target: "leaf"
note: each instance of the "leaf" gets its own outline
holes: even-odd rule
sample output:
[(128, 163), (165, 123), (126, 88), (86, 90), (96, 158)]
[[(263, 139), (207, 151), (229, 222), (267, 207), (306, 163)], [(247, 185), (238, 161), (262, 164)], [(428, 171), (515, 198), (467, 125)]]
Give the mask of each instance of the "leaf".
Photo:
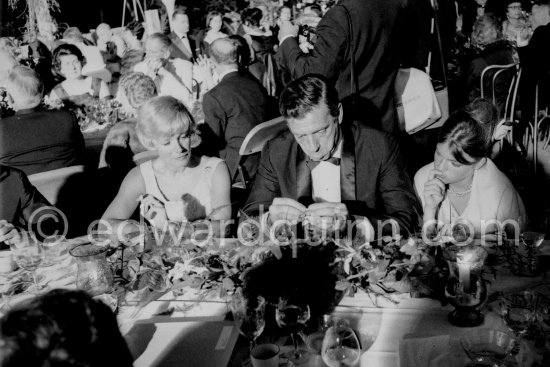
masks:
[(224, 278), (222, 282), (223, 289), (227, 290), (225, 291), (230, 291), (234, 289), (235, 288), (235, 284), (233, 280), (229, 278)]
[(348, 288), (352, 287), (352, 283), (346, 280), (340, 280), (336, 283), (335, 288), (336, 290), (345, 292)]

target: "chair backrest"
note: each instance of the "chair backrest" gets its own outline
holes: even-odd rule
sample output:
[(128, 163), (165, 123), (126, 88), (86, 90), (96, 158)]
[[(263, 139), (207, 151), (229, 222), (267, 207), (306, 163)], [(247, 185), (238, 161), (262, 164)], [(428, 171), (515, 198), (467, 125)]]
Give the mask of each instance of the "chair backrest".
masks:
[(491, 99), (494, 104), (497, 104), (496, 85), (498, 78), (506, 74), (505, 72), (509, 70), (514, 70), (514, 74), (510, 80), (510, 84), (508, 87), (508, 91), (505, 104), (501, 113), (503, 118), (510, 121), (514, 121), (515, 109), (519, 82), (521, 75), (521, 69), (519, 63), (510, 63), (512, 64), (500, 65), (492, 65), (488, 66), (482, 71), (480, 79), (480, 93), (482, 98), (489, 98), (485, 89), (485, 77), (490, 76), (489, 71), (493, 71), (490, 85), (491, 87)]
[(70, 177), (84, 171), (84, 166), (78, 165), (43, 172), (34, 174), (28, 176), (29, 180), (48, 201), (54, 206), (57, 202), (59, 193), (61, 189)]
[(261, 123), (253, 128), (246, 136), (241, 145), (239, 153), (242, 156), (253, 154), (261, 151), (266, 142), (278, 135), (280, 133), (288, 129), (285, 119), (281, 116), (274, 119)]

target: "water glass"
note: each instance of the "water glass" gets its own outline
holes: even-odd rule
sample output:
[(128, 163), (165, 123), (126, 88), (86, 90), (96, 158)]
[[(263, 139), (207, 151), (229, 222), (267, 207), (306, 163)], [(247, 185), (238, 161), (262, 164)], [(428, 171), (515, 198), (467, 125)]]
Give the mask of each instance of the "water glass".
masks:
[(244, 336), (250, 340), (250, 350), (254, 347), (256, 338), (263, 332), (265, 325), (265, 300), (262, 296), (252, 297), (246, 297), (238, 292), (233, 295), (231, 300), (230, 307), (234, 320), (239, 324), (239, 332)]
[(23, 232), (21, 235), (20, 239), (10, 246), (13, 258), (13, 259), (19, 267), (30, 272), (32, 276), (34, 284), (31, 291), (33, 292), (37, 292), (45, 288), (45, 285), (39, 285), (36, 273), (37, 269), (43, 260), (44, 254), (41, 247), (35, 237), (27, 233)]
[(482, 328), (476, 328), (467, 332), (461, 337), (460, 342), (464, 350), (475, 366), (484, 366), (488, 367), (501, 366), (505, 359), (511, 352), (514, 347), (515, 343), (514, 337), (507, 333), (497, 330)]
[(44, 253), (44, 257), (41, 266), (44, 267), (48, 267), (58, 263), (63, 252), (66, 249), (65, 236), (56, 235), (45, 238), (41, 244), (42, 249)]
[(323, 340), (321, 356), (324, 362), (328, 367), (356, 366), (360, 360), (361, 352), (361, 346), (356, 334), (352, 328), (344, 324), (338, 324), (328, 329)]

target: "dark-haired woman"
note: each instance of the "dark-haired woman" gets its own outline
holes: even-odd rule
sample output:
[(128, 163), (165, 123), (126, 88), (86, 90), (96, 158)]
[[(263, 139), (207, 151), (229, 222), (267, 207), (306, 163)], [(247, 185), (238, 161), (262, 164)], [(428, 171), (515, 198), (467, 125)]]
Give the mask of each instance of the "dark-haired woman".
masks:
[(208, 13), (206, 20), (206, 30), (201, 34), (200, 39), (200, 53), (209, 56), (209, 50), (210, 46), (216, 39), (228, 37), (226, 33), (222, 32), (223, 22), (223, 14), (217, 11), (212, 11)]
[(487, 136), (480, 124), (466, 111), (458, 111), (451, 115), (442, 127), (434, 156), (434, 161), (420, 169), (416, 174), (414, 180), (416, 190), (421, 200), (424, 213), (424, 223), (436, 220), (444, 225), (451, 225), (458, 221), (467, 222), (475, 233), (475, 238), (494, 232), (495, 221), (515, 221), (520, 229), (525, 223), (526, 215), (522, 200), (509, 180), (487, 156), (488, 148)]
[(31, 301), (13, 308), (0, 319), (0, 367), (36, 367), (43, 366), (58, 367), (65, 366), (100, 367), (109, 366), (128, 367), (132, 366), (132, 357), (124, 339), (119, 330), (115, 316), (111, 310), (99, 300), (94, 300), (84, 292), (57, 289), (35, 298)]
[(90, 76), (87, 77), (82, 74), (82, 68), (86, 60), (77, 46), (70, 44), (65, 44), (56, 48), (53, 53), (53, 71), (55, 75), (65, 80), (55, 86), (50, 94), (50, 98), (62, 100), (66, 104), (73, 106), (85, 106), (93, 104), (95, 100), (110, 97), (110, 92), (108, 87), (105, 82), (98, 78)]

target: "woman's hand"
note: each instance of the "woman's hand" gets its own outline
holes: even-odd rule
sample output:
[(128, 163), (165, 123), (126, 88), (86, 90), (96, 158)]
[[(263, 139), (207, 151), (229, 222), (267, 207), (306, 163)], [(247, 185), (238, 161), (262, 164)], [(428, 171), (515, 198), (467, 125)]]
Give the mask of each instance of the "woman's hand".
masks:
[(436, 169), (430, 171), (428, 177), (428, 181), (424, 185), (424, 200), (425, 204), (424, 211), (434, 211), (443, 200), (445, 195), (446, 188), (444, 182), (439, 178), (442, 174), (442, 172)]
[(141, 202), (141, 215), (150, 222), (157, 228), (163, 228), (168, 221), (167, 213), (164, 204), (153, 196), (147, 194), (142, 197)]
[(21, 234), (14, 225), (10, 223), (5, 220), (0, 220), (0, 243), (4, 242), (9, 245), (15, 244), (16, 242), (20, 241), (21, 237)]
[(512, 126), (513, 122), (507, 121), (503, 119), (497, 125), (494, 131), (493, 136), (493, 141), (499, 141), (505, 138), (509, 132), (511, 132), (513, 127)]

